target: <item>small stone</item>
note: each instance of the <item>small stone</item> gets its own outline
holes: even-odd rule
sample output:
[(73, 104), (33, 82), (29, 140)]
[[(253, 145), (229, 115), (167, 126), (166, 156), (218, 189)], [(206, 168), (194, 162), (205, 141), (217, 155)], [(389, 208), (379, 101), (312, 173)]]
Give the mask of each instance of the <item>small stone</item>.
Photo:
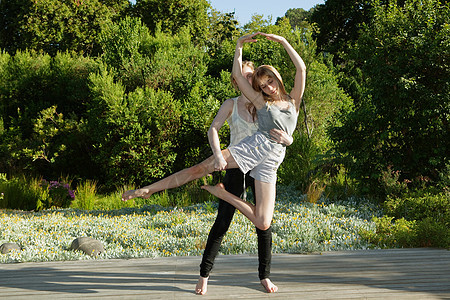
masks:
[(0, 252), (3, 254), (5, 254), (13, 250), (21, 251), (21, 250), (20, 246), (16, 243), (5, 243), (0, 246)]
[(70, 249), (75, 250), (79, 250), (91, 256), (96, 256), (105, 251), (103, 244), (99, 241), (95, 239), (88, 237), (79, 237), (72, 241), (72, 243)]

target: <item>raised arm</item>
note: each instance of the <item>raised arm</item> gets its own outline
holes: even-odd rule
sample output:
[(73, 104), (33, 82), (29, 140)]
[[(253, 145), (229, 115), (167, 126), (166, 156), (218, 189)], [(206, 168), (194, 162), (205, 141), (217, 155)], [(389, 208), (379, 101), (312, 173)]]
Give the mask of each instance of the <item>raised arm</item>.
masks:
[(255, 91), (246, 78), (242, 75), (242, 51), (244, 43), (257, 41), (253, 38), (260, 33), (253, 33), (255, 34), (245, 35), (238, 39), (236, 46), (233, 64), (232, 73), (234, 79), (235, 79), (240, 91), (243, 93), (246, 98), (250, 100), (253, 104), (258, 109), (262, 108), (265, 104), (262, 93)]
[(291, 59), (296, 69), (296, 72), (294, 80), (294, 86), (290, 93), (291, 98), (294, 99), (297, 111), (299, 111), (301, 100), (305, 89), (306, 75), (306, 66), (303, 60), (295, 50), (284, 37), (273, 34), (259, 33), (264, 36), (268, 39), (280, 43), (284, 47)]
[(227, 163), (222, 154), (220, 146), (220, 142), (218, 133), (220, 129), (224, 124), (227, 118), (231, 115), (233, 108), (233, 104), (234, 104), (232, 99), (227, 99), (222, 105), (216, 115), (207, 133), (210, 146), (212, 150), (215, 161), (214, 168), (217, 172), (226, 169)]

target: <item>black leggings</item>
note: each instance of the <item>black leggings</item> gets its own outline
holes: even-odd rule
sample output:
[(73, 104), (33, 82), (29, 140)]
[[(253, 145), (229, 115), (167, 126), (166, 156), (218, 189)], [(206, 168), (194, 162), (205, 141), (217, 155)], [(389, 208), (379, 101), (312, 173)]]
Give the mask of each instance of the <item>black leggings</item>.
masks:
[[(200, 276), (204, 277), (208, 277), (211, 270), (214, 264), (214, 261), (218, 253), (222, 240), (230, 225), (235, 211), (235, 207), (228, 203), (220, 199), (219, 200), (218, 213), (215, 222), (210, 231), (200, 267)], [(272, 238), (272, 232), (271, 227), (266, 230), (261, 230), (255, 227), (258, 238), (258, 253), (259, 265), (258, 269), (260, 281), (261, 280), (269, 277), (270, 273)], [(239, 197), (241, 196), (244, 190), (243, 184), (244, 182), (244, 174), (238, 169), (228, 169), (223, 181), (226, 190)], [(254, 195), (254, 179), (247, 175), (245, 178), (245, 187), (251, 186)]]

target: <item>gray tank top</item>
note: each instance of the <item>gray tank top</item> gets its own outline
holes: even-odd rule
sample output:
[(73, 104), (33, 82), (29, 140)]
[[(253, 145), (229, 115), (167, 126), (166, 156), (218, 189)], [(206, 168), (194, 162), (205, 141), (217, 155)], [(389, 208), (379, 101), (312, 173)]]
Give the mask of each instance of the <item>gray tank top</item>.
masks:
[(294, 105), (290, 100), (288, 109), (282, 109), (275, 105), (267, 102), (263, 108), (257, 110), (258, 122), (259, 131), (263, 133), (266, 137), (270, 139), (269, 131), (274, 128), (283, 130), (291, 136), (293, 133), (296, 127), (298, 116)]

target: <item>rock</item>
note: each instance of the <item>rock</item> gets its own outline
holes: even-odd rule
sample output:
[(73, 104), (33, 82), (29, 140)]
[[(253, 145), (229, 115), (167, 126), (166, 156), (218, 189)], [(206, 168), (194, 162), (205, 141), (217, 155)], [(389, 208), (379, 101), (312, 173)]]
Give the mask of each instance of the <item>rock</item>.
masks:
[(21, 250), (20, 246), (16, 243), (5, 243), (0, 246), (0, 252), (3, 254), (5, 254), (13, 250), (21, 251)]
[(99, 241), (95, 239), (88, 237), (79, 237), (72, 241), (72, 243), (70, 249), (75, 250), (80, 250), (87, 254), (92, 256), (96, 256), (101, 253), (105, 251), (103, 244)]

